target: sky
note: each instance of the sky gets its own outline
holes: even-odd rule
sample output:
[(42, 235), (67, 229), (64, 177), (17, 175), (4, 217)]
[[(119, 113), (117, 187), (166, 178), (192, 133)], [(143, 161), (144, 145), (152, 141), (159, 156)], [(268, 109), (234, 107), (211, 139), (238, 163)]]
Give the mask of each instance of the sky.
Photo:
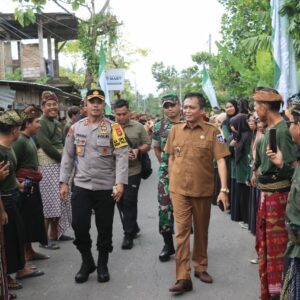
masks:
[[(135, 63), (131, 67), (129, 71), (126, 71), (126, 78), (130, 79), (133, 86), (140, 93), (145, 95), (149, 93), (157, 94), (156, 83), (151, 72), (151, 68), (154, 62), (163, 62), (165, 66), (173, 65), (179, 71), (193, 65), (191, 55), (200, 51), (209, 51), (208, 39), (210, 33), (212, 36), (212, 51), (216, 53), (215, 41), (220, 39), (220, 27), (221, 17), (224, 12), (222, 5), (216, 0), (111, 0), (110, 7), (113, 13), (117, 15), (118, 20), (123, 22), (122, 31), (124, 38), (132, 47), (149, 49), (149, 53), (146, 58), (142, 57)], [(13, 12), (12, 0), (1, 0), (2, 5), (1, 12)], [(62, 11), (54, 5), (48, 5), (46, 11), (49, 12)], [(105, 0), (97, 0), (96, 2), (100, 6), (104, 5)], [(78, 14), (84, 18), (85, 12), (81, 9)], [(68, 62), (60, 59), (61, 65), (63, 61)]]

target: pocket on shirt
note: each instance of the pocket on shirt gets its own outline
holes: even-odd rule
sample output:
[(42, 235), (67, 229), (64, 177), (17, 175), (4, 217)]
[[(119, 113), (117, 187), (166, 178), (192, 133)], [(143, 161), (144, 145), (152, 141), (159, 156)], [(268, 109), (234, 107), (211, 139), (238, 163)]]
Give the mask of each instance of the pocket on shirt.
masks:
[(196, 157), (200, 157), (205, 156), (209, 153), (211, 152), (211, 142), (207, 141), (200, 141), (196, 143), (193, 143), (192, 147), (193, 149), (193, 153)]
[(186, 145), (182, 144), (176, 144), (178, 145), (174, 145), (173, 148), (173, 152), (176, 158), (177, 157), (181, 157), (183, 156)]
[(101, 156), (111, 156), (113, 151), (111, 150), (113, 150), (110, 144), (110, 139), (97, 138), (97, 144), (100, 157)]
[(79, 156), (84, 156), (86, 144), (86, 139), (84, 138), (75, 138), (74, 145), (75, 143), (76, 149), (76, 154)]

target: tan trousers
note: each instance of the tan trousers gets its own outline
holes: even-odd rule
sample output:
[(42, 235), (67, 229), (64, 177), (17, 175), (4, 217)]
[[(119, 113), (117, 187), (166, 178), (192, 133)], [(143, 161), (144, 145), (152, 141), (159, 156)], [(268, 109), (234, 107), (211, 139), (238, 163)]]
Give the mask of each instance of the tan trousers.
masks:
[(189, 197), (173, 193), (170, 194), (173, 206), (176, 225), (176, 280), (185, 279), (190, 279), (190, 274), (191, 270), (190, 265), (190, 235), (193, 218), (194, 230), (194, 243), (192, 260), (195, 271), (202, 272), (207, 270), (208, 259), (207, 255), (208, 237), (208, 230), (210, 218), (211, 206), (211, 197), (199, 198)]

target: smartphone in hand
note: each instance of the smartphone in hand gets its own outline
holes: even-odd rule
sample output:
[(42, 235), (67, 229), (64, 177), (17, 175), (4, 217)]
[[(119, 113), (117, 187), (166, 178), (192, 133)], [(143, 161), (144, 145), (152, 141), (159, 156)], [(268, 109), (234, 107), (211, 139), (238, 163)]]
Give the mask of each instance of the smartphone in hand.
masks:
[(271, 151), (272, 149), (272, 152), (277, 153), (277, 147), (276, 132), (276, 128), (271, 128), (269, 131), (269, 147)]
[(219, 201), (217, 204), (221, 211), (224, 212), (224, 205), (222, 201)]

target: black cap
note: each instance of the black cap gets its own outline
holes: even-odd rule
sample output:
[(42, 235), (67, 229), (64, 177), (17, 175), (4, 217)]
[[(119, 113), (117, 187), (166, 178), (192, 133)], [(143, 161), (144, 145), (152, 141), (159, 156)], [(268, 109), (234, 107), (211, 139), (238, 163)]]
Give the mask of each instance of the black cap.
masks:
[(88, 101), (94, 98), (97, 98), (103, 101), (105, 100), (105, 96), (104, 92), (100, 89), (90, 89), (92, 90), (88, 90), (86, 97), (87, 102)]

